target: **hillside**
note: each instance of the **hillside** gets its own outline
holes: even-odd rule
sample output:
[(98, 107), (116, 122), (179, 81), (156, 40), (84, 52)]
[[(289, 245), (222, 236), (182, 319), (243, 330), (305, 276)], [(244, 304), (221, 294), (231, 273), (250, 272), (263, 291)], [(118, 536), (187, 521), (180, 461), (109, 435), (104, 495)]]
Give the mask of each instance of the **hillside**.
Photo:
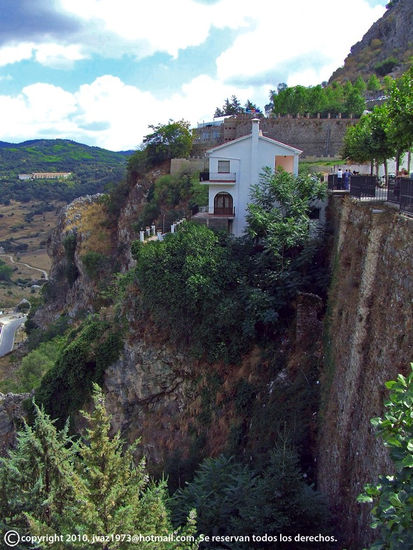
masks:
[(381, 78), (388, 74), (393, 77), (398, 77), (407, 70), (413, 55), (413, 2), (409, 0), (393, 0), (388, 3), (388, 8), (383, 17), (376, 21), (359, 42), (352, 46), (350, 53), (346, 59), (343, 67), (337, 69), (332, 75), (329, 82), (350, 80), (355, 81), (358, 76), (367, 77), (374, 73)]
[[(12, 199), (26, 201), (34, 199), (47, 200), (55, 199), (69, 201), (81, 195), (103, 191), (107, 184), (117, 183), (125, 177), (127, 160), (131, 152), (114, 152), (96, 147), (92, 147), (69, 140), (55, 139), (57, 140), (32, 140), (17, 144), (0, 143), (0, 187), (1, 201), (4, 202)], [(18, 174), (31, 172), (71, 172), (72, 176), (67, 180), (63, 181), (53, 180), (19, 181)]]

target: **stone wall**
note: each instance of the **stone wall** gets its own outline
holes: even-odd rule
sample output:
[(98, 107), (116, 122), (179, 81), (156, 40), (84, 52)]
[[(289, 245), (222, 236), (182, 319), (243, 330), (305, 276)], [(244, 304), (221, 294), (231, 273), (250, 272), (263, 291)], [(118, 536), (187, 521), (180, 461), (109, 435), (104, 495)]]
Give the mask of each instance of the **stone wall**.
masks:
[[(281, 118), (264, 118), (260, 120), (260, 128), (265, 136), (297, 148), (303, 151), (301, 159), (307, 157), (326, 158), (331, 157), (335, 158), (340, 157), (340, 153), (345, 133), (348, 127), (358, 121), (353, 119), (329, 118), (331, 119), (279, 117)], [(251, 132), (251, 121), (246, 121), (241, 124), (238, 124), (236, 130), (236, 137), (240, 137)]]
[(358, 550), (369, 544), (374, 533), (369, 527), (370, 516), (368, 506), (356, 503), (356, 499), (366, 482), (374, 482), (379, 474), (391, 473), (392, 465), (384, 445), (374, 435), (370, 419), (383, 413), (384, 383), (402, 373), (406, 373), (412, 360), (413, 338), (412, 304), (413, 288), (413, 220), (402, 216), (397, 211), (385, 206), (373, 206), (354, 201), (348, 197), (331, 197), (329, 208), (329, 216), (335, 231), (335, 253), (333, 259), (333, 274), (325, 323), (325, 365), (322, 380), (322, 402), (318, 459), (318, 487), (327, 499), (338, 521), (343, 537), (342, 543), (349, 549)]
[[(276, 118), (260, 118), (260, 125), (263, 135), (297, 148), (303, 151), (301, 159), (309, 157), (320, 158), (339, 158), (345, 132), (349, 126), (356, 123), (358, 119), (326, 118), (313, 118), (284, 116)], [(214, 140), (202, 141), (199, 128), (195, 130), (195, 141), (193, 152), (194, 156), (200, 156), (208, 149), (251, 133), (251, 115), (240, 115), (233, 118), (226, 119), (222, 126), (220, 137)]]

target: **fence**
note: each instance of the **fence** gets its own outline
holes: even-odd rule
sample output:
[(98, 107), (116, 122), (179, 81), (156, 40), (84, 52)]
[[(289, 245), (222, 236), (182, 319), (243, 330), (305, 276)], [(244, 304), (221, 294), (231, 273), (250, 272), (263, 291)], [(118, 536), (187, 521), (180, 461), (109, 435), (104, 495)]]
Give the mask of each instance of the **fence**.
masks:
[[(390, 177), (387, 181), (380, 185), (377, 176), (359, 175), (352, 175), (350, 181), (350, 196), (362, 201), (385, 201), (399, 206), (401, 212), (413, 216), (413, 180), (405, 177)], [(328, 190), (342, 190), (341, 182), (337, 178), (337, 174), (330, 174), (328, 177)]]
[(377, 176), (357, 175), (352, 175), (350, 182), (350, 195), (361, 200), (368, 200), (387, 201), (387, 186), (379, 186)]

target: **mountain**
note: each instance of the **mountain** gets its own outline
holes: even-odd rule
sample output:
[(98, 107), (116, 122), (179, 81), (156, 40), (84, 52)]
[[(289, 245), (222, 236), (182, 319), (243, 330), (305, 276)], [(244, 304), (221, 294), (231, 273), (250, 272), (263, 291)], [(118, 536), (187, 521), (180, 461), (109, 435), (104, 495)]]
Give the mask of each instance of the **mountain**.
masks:
[(407, 70), (413, 59), (413, 0), (391, 0), (387, 5), (387, 11), (379, 20), (375, 22), (362, 39), (353, 46), (342, 67), (336, 70), (331, 77), (329, 82), (335, 81), (354, 80), (360, 75), (365, 78), (374, 73), (379, 77), (387, 75), (397, 77)]
[[(61, 139), (41, 139), (27, 141), (15, 144), (0, 142), (0, 194), (2, 202), (12, 199), (27, 201), (33, 199), (49, 200), (56, 199), (69, 201), (79, 196), (103, 191), (108, 184), (116, 184), (125, 178), (127, 161), (132, 151), (115, 152), (96, 147), (92, 147), (69, 140)], [(29, 174), (35, 172), (71, 172), (72, 176), (65, 181), (53, 180), (30, 180), (23, 183), (19, 180), (19, 174), (24, 173)]]

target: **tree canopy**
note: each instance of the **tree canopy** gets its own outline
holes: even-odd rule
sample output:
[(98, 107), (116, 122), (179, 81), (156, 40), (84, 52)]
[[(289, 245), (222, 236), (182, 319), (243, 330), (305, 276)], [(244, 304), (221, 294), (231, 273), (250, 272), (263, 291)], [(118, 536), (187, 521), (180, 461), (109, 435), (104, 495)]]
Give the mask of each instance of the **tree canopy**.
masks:
[[(135, 457), (136, 445), (126, 446), (118, 434), (110, 436), (110, 417), (106, 412), (104, 396), (96, 385), (93, 394), (93, 409), (91, 413), (82, 413), (88, 426), (81, 440), (74, 442), (68, 435), (68, 427), (58, 431), (44, 410), (36, 407), (36, 417), (32, 427), (26, 424), (19, 434), (16, 450), (10, 452), (8, 457), (0, 459), (0, 501), (1, 527), (6, 531), (10, 529), (18, 530), (19, 534), (29, 534), (33, 536), (61, 535), (62, 540), (57, 540), (47, 545), (57, 549), (97, 547), (106, 550), (141, 548), (152, 550), (159, 548), (159, 542), (152, 540), (137, 540), (122, 538), (121, 534), (140, 534), (146, 537), (176, 534), (193, 535), (195, 527), (193, 515), (183, 530), (176, 531), (170, 522), (166, 501), (166, 485), (164, 481), (157, 484), (150, 481), (146, 472), (144, 459), (137, 461)], [(197, 542), (190, 540), (184, 543), (171, 541), (161, 544), (164, 549), (189, 550), (197, 548)], [(92, 535), (97, 533), (102, 538), (92, 545)]]

